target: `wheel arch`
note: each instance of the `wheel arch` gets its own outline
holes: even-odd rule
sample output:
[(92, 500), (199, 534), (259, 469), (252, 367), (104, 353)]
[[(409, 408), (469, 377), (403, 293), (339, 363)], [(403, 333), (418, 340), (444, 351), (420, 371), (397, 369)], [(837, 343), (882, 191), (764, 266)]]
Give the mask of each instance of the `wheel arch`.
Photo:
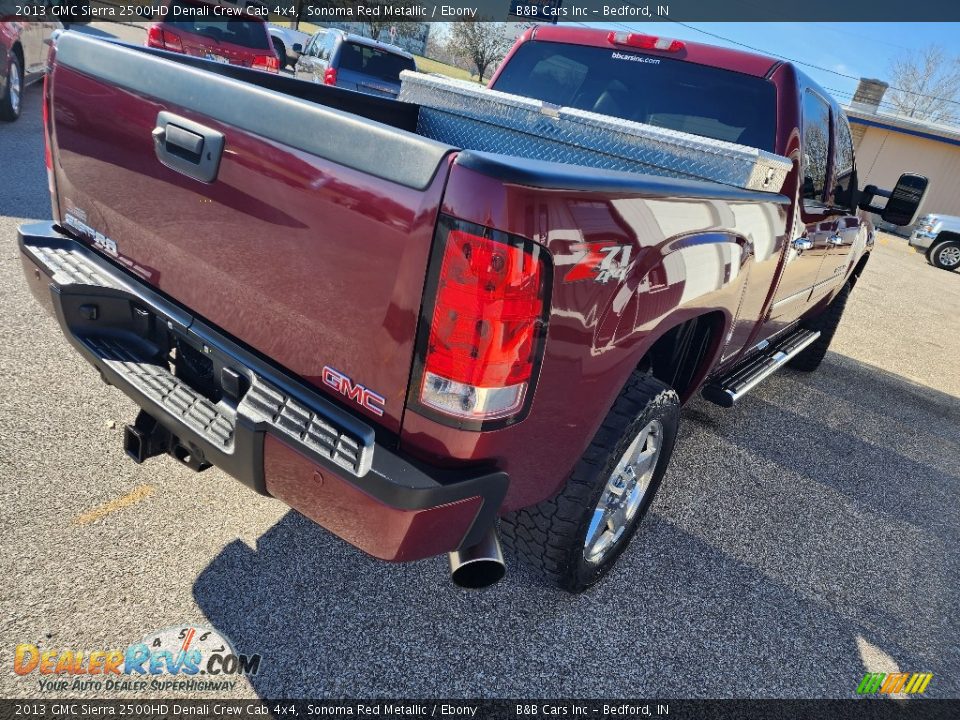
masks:
[(711, 309), (665, 322), (651, 337), (636, 365), (675, 390), (683, 403), (689, 399), (706, 379), (720, 355), (731, 321), (729, 313), (720, 309)]
[(958, 266), (952, 267), (947, 266), (945, 267), (936, 264), (934, 257), (937, 252), (945, 245), (955, 245), (960, 247), (960, 233), (948, 231), (942, 231), (931, 244), (927, 251), (926, 256), (928, 263), (939, 269), (952, 270), (956, 270)]

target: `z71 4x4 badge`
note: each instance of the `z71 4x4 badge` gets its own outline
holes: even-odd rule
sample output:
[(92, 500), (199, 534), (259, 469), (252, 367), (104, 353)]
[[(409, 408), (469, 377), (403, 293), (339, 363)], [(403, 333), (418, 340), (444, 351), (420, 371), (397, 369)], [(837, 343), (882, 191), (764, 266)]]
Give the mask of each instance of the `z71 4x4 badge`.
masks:
[(623, 245), (610, 241), (577, 244), (570, 247), (574, 252), (574, 264), (564, 277), (564, 282), (570, 282), (591, 279), (599, 283), (605, 283), (612, 279), (621, 281), (625, 279), (630, 262), (631, 250), (630, 245)]

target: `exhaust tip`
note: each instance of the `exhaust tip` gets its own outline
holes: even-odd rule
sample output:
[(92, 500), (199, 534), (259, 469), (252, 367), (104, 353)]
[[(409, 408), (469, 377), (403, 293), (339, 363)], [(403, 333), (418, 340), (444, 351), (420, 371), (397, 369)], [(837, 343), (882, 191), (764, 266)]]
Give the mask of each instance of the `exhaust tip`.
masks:
[(493, 585), (504, 577), (506, 571), (501, 546), (495, 529), (491, 529), (480, 542), (473, 546), (449, 553), (451, 580), (457, 586), (468, 589), (480, 589)]
[(505, 575), (505, 567), (502, 562), (491, 559), (476, 559), (465, 563), (451, 570), (451, 581), (459, 587), (467, 589), (482, 589), (498, 583)]

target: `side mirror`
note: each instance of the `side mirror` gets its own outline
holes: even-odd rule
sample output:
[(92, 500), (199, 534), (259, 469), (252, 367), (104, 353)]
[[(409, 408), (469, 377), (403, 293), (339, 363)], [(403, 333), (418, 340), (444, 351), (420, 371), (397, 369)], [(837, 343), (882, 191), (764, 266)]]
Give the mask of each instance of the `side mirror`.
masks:
[(294, 43), (292, 46), (292, 51), (297, 54), (301, 54), (303, 50), (303, 48), (302, 44), (298, 43)]
[[(864, 188), (859, 205), (860, 208), (880, 215), (883, 221), (896, 226), (907, 226), (913, 224), (921, 204), (929, 182), (927, 177), (911, 173), (904, 173), (900, 177), (896, 185), (892, 191), (883, 191), (870, 184)], [(886, 197), (887, 201), (884, 207), (880, 208), (873, 205), (872, 201), (875, 196)]]

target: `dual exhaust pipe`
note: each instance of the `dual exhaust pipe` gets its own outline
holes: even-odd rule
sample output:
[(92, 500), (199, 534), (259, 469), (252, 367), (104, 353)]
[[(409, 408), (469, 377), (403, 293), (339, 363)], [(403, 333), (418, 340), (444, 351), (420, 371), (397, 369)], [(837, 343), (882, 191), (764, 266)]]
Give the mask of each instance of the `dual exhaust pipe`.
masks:
[(496, 528), (491, 528), (480, 542), (475, 545), (449, 553), (451, 579), (455, 585), (468, 589), (480, 589), (493, 585), (505, 576), (505, 565), (502, 550)]

